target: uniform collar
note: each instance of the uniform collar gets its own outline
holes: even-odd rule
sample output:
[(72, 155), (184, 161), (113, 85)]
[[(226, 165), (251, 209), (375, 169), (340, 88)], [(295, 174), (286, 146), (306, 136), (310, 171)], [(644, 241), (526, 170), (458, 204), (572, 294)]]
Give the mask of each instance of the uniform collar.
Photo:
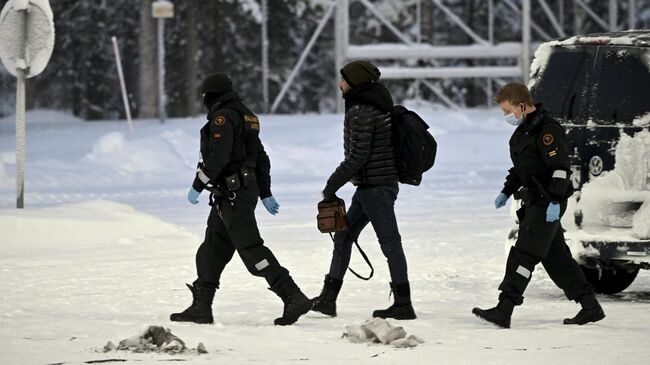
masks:
[(545, 112), (541, 103), (535, 104), (536, 109), (534, 112), (527, 114), (525, 119), (521, 126), (527, 134), (533, 134), (540, 126), (544, 120), (543, 116)]
[(230, 91), (222, 95), (216, 99), (210, 108), (210, 113), (208, 114), (211, 114), (215, 112), (223, 107), (227, 104), (234, 101), (239, 101), (241, 100), (238, 94), (234, 91)]

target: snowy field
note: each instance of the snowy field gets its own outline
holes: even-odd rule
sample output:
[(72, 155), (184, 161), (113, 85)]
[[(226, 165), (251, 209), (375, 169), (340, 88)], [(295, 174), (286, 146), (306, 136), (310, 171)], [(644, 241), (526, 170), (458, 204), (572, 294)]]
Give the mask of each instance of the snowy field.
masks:
[[(183, 309), (192, 301), (184, 283), (194, 280), (194, 253), (202, 239), (209, 208), (204, 193), (199, 206), (190, 205), (184, 197), (192, 181), (198, 155), (198, 133), (204, 118), (172, 120), (162, 126), (155, 120), (135, 121), (135, 135), (130, 137), (125, 121), (86, 123), (57, 112), (28, 113), (26, 210), (15, 211), (15, 162), (13, 118), (0, 119), (0, 364), (81, 364), (88, 361), (115, 359), (144, 365), (176, 360), (189, 363), (338, 364), (524, 364), (647, 364), (650, 360), (650, 273), (642, 271), (634, 284), (623, 294), (599, 297), (608, 317), (601, 322), (581, 327), (562, 326), (562, 318), (574, 316), (580, 306), (567, 301), (541, 269), (536, 271), (523, 305), (515, 311), (512, 330), (500, 330), (480, 321), (470, 313), (473, 306), (493, 306), (505, 263), (504, 240), (512, 225), (508, 209), (494, 210), (493, 202), (509, 166), (507, 143), (511, 131), (497, 110), (463, 112), (434, 111), (424, 114), (439, 143), (438, 161), (419, 187), (402, 186), (396, 209), (408, 260), (415, 309), (420, 319), (398, 323), (427, 342), (413, 349), (396, 349), (383, 345), (352, 344), (341, 337), (346, 325), (360, 325), (375, 309), (389, 306), (388, 270), (371, 228), (359, 238), (376, 267), (376, 277), (366, 283), (348, 275), (338, 302), (339, 317), (331, 319), (310, 312), (292, 327), (273, 327), (272, 320), (281, 313), (282, 304), (262, 279), (250, 276), (236, 256), (226, 270), (213, 307), (215, 325), (178, 324), (169, 321), (169, 314)], [(329, 237), (318, 232), (315, 225), (316, 206), (326, 179), (342, 157), (342, 117), (338, 115), (261, 116), (262, 137), (272, 162), (273, 191), (282, 208), (275, 218), (258, 205), (259, 224), (265, 241), (310, 297), (318, 294), (329, 263), (331, 248)], [(116, 343), (154, 324), (168, 327), (191, 347), (204, 342), (208, 355), (170, 355), (97, 352), (110, 340)], [(355, 250), (352, 267), (366, 273), (364, 264)], [(354, 190), (348, 185), (340, 194), (348, 200)]]

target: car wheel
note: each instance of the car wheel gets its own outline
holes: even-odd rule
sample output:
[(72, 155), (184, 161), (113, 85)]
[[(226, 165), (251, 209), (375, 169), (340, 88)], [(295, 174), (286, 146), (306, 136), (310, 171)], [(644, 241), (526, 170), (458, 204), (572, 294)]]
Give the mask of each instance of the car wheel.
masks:
[(612, 269), (610, 268), (602, 270), (581, 266), (587, 280), (592, 286), (597, 294), (614, 294), (622, 291), (629, 287), (635, 279), (639, 271), (639, 268), (628, 270), (630, 269), (618, 268)]

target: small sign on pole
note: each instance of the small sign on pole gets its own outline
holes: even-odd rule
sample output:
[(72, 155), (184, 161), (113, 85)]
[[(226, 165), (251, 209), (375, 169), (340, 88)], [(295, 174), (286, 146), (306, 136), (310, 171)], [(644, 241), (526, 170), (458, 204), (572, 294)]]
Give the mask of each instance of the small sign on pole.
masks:
[(174, 6), (172, 2), (164, 0), (159, 0), (152, 3), (152, 13), (154, 18), (172, 18), (174, 15)]
[(165, 72), (165, 65), (164, 28), (164, 21), (166, 18), (170, 18), (174, 16), (174, 4), (167, 0), (158, 0), (152, 3), (152, 16), (157, 19), (158, 57), (158, 91), (159, 101), (158, 105), (160, 122), (164, 124), (166, 117), (166, 97), (164, 88)]
[(16, 164), (17, 208), (24, 209), (25, 138), (25, 80), (41, 73), (45, 68), (51, 56), (54, 45), (54, 29), (53, 14), (48, 0), (9, 0), (5, 5), (0, 13), (0, 60), (10, 73), (17, 78), (16, 109)]

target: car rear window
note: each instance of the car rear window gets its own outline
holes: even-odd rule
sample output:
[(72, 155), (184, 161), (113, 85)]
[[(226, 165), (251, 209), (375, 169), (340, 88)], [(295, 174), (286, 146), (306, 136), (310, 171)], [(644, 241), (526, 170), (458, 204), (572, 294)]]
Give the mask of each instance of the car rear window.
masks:
[(599, 60), (594, 77), (592, 89), (593, 96), (592, 111), (595, 123), (604, 124), (616, 123), (631, 124), (636, 117), (647, 114), (650, 109), (650, 49), (646, 48), (624, 47), (610, 47), (604, 46), (599, 48)]
[(595, 47), (554, 47), (548, 62), (541, 75), (539, 75), (532, 92), (535, 102), (540, 102), (544, 104), (545, 109), (555, 116), (578, 123), (585, 123), (590, 118), (586, 115), (589, 95), (587, 87), (591, 72)]

